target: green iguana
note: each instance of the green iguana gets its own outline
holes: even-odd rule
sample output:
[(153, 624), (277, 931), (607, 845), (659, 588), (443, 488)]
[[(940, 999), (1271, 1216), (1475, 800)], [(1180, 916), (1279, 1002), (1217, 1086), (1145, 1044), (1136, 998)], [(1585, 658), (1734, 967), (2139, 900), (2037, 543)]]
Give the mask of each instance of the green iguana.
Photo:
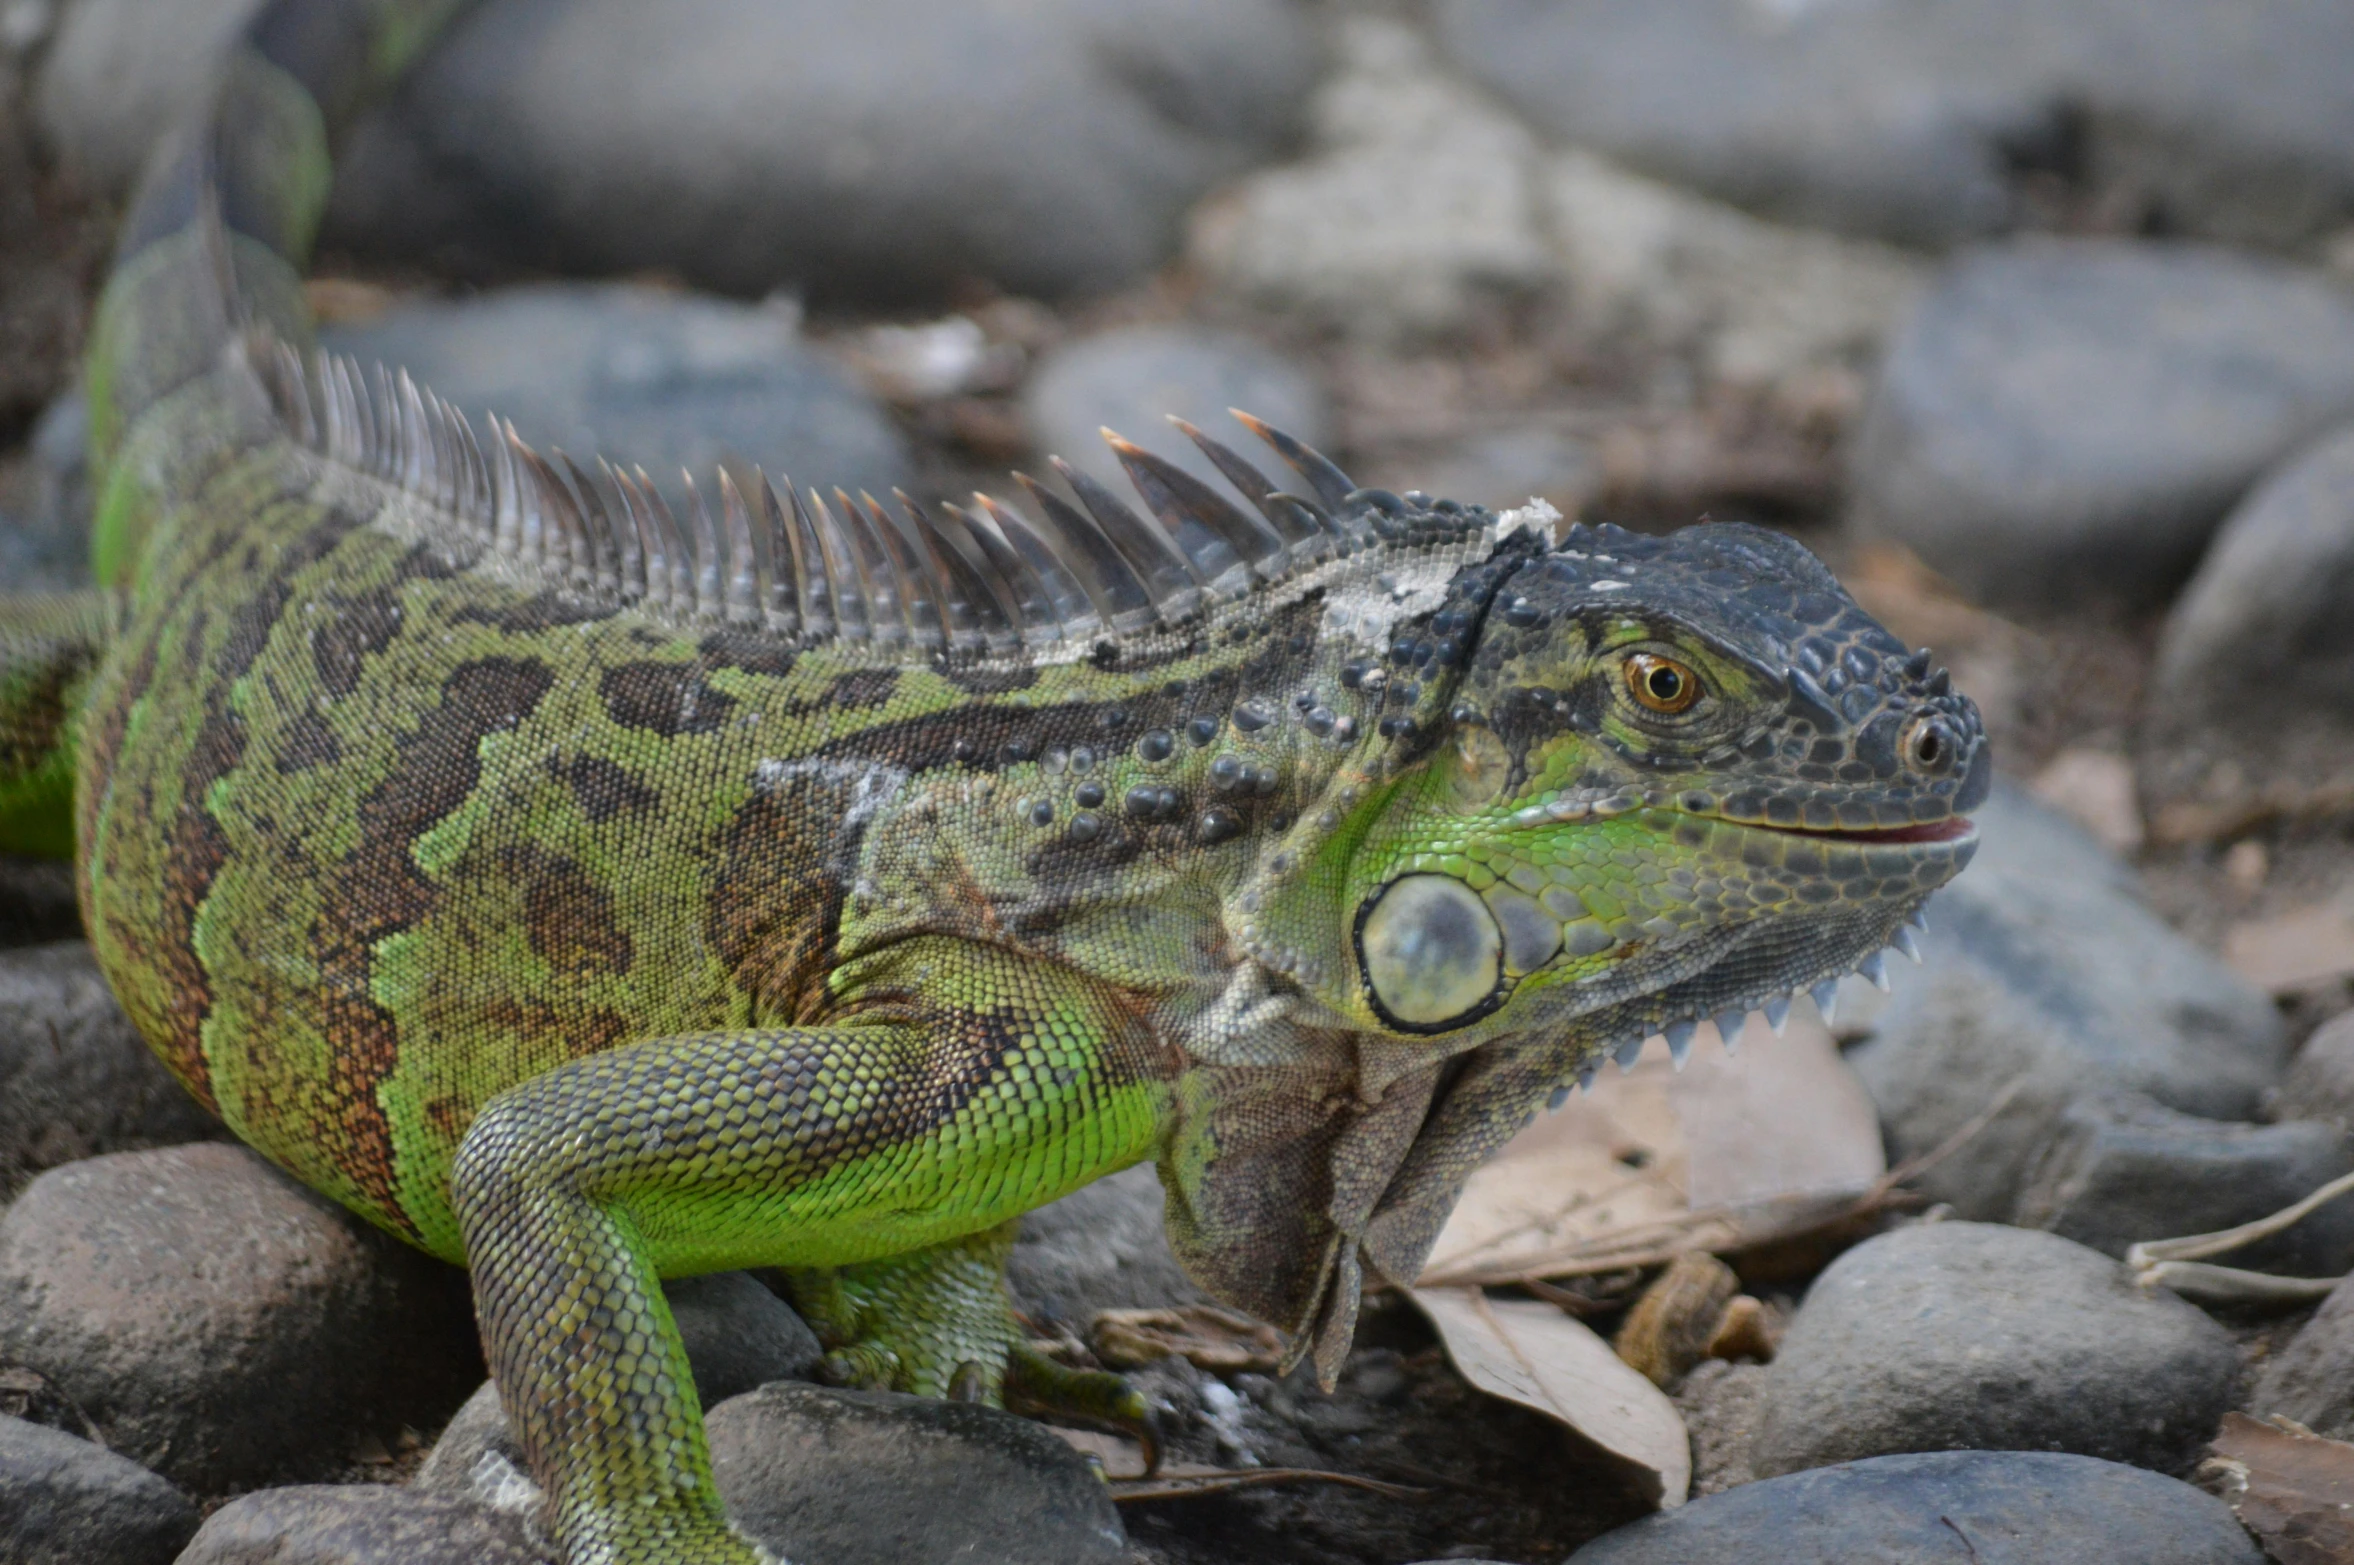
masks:
[(645, 477), (544, 456), (393, 375), (314, 352), (298, 276), (328, 188), (330, 131), (422, 49), (447, 0), (283, 0), (244, 32), (205, 115), (158, 158), (128, 220), (89, 353), (100, 590), (0, 606), (0, 842), (76, 855), (87, 931), (126, 1010), (182, 1082), (262, 1155), (386, 1229), (471, 1271), (489, 1363), (568, 1565), (754, 1562), (715, 1493), (692, 1379), (657, 1279), (737, 1267), (784, 1267), (840, 1381), (1135, 1417), (1140, 1403), (1110, 1378), (1057, 1369), (1025, 1348), (1000, 1275), (1017, 1215), (1131, 1163), (1157, 1158), (1175, 1250), (1211, 1292), (1280, 1326), (1329, 1383), (1347, 1347), (1366, 1275), (1412, 1280), (1466, 1174), (1553, 1096), (1662, 1029), (1680, 1057), (1695, 1032), (1874, 963), (1969, 856), (1990, 762), (1976, 711), (1789, 539), (1737, 524), (1635, 536), (1363, 488), (1296, 440), (1254, 423), (1299, 492), (1187, 426), (1244, 502), (1115, 437), (1145, 513), (1067, 466), (1068, 494), (1022, 478), (1033, 508), (897, 505), (746, 479), (674, 509)]

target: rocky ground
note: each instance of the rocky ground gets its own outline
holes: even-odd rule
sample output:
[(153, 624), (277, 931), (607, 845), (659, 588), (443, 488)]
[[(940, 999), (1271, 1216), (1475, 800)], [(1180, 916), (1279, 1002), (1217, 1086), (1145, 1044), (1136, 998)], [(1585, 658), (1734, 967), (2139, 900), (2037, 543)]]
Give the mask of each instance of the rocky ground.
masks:
[[(347, 146), (314, 298), (330, 343), (514, 418), (527, 438), (671, 470), (755, 461), (821, 482), (953, 496), (1053, 450), (1096, 464), (1105, 422), (1185, 462), (1158, 418), (1247, 406), (1328, 449), (1365, 482), (1661, 528), (1711, 513), (1795, 530), (1902, 636), (1934, 647), (1987, 712), (2004, 774), (1980, 862), (1937, 903), (1925, 967), (1841, 1015), (1839, 1041), (1918, 1200), (1802, 1263), (1733, 1256), (1771, 1326), (1666, 1379), (1692, 1439), (1697, 1500), (1653, 1515), (1624, 1468), (1543, 1414), (1475, 1391), (1407, 1300), (1375, 1297), (1337, 1392), (1174, 1356), (1138, 1367), (1186, 1470), (1314, 1469), (1349, 1478), (1115, 1500), (1069, 1443), (1006, 1416), (812, 1387), (809, 1332), (761, 1278), (732, 1274), (675, 1289), (730, 1505), (806, 1565), (934, 1559), (1229, 1565), (1682, 1561), (2354, 1562), (2307, 1491), (2354, 1495), (2354, 1452), (2236, 1414), (2354, 1438), (2354, 1285), (2299, 1304), (2203, 1308), (2130, 1279), (2128, 1245), (2257, 1219), (2354, 1168), (2354, 95), (2354, 12), (2333, 0), (1991, 0), (1643, 0), (1070, 0), (985, 10), (934, 0), (490, 0)], [(103, 989), (56, 868), (13, 863), (0, 890), (0, 1558), (44, 1564), (536, 1561), (529, 1492), (481, 1379), (462, 1277), (385, 1241), (236, 1148), (163, 1076)], [(80, 581), (87, 514), (73, 364), (123, 189), (246, 0), (0, 0), (0, 567), (18, 588)], [(1103, 1312), (1198, 1301), (1163, 1244), (1151, 1176), (1131, 1172), (1032, 1218), (1012, 1280), (1039, 1325), (1077, 1354)], [(2354, 1203), (2326, 1207), (2231, 1263), (2321, 1280), (2354, 1270)], [(1549, 1291), (1608, 1334), (1652, 1279), (1632, 1272)]]

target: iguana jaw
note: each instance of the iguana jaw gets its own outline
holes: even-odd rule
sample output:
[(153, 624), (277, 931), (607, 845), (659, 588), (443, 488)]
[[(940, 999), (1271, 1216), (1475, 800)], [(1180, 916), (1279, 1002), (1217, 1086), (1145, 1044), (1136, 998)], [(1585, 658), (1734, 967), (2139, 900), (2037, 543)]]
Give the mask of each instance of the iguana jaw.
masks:
[(1894, 939), (1930, 893), (1956, 875), (1975, 853), (1977, 834), (1965, 816), (1917, 826), (1845, 831), (1753, 825), (1661, 807), (1490, 833), (1456, 849), (1422, 833), (1365, 856), (1355, 868), (1352, 974), (1361, 987), (1357, 1001), (1373, 1027), (1466, 1049), (1505, 1034), (1566, 1028), (1648, 999), (1626, 1015), (1647, 1033), (1693, 1017), (1746, 1011), (1853, 969)]

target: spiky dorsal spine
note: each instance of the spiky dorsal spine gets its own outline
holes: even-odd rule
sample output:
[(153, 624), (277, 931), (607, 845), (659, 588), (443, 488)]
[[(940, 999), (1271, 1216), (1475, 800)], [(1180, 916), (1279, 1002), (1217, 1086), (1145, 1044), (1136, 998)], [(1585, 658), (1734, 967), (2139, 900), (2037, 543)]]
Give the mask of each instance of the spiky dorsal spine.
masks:
[(547, 587), (627, 603), (676, 622), (741, 626), (801, 645), (862, 644), (883, 653), (962, 659), (1082, 652), (1102, 641), (1166, 633), (1332, 561), (1461, 543), (1494, 527), (1485, 509), (1359, 489), (1323, 454), (1248, 415), (1236, 414), (1306, 484), (1307, 495), (1282, 491), (1246, 458), (1182, 420), (1173, 420), (1256, 511), (1246, 511), (1192, 474), (1105, 430), (1149, 517), (1067, 462), (1053, 462), (1074, 499), (1017, 472), (1035, 515), (979, 494), (971, 507), (926, 507), (895, 490), (896, 506), (835, 490), (833, 499), (762, 472), (716, 478), (717, 510), (690, 473), (683, 520), (642, 468), (626, 472), (600, 459), (593, 474), (559, 450), (543, 457), (497, 414), (486, 415), (487, 440), (467, 415), (408, 376), (260, 335), (247, 348), (289, 438), (326, 462), (399, 490), (472, 545)]

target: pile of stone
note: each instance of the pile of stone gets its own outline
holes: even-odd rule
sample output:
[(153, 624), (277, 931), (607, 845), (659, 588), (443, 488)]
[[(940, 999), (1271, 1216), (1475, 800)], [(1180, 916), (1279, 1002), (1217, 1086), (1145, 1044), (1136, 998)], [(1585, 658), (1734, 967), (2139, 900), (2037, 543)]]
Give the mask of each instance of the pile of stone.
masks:
[[(1108, 423), (1219, 481), (1158, 419), (1245, 406), (1377, 473), (1495, 504), (1604, 495), (1628, 458), (1605, 418), (1460, 416), (1496, 344), (1556, 338), (1644, 414), (1750, 404), (1813, 424), (1832, 487), (1766, 479), (1842, 526), (1841, 544), (1901, 548), (1982, 608), (2033, 623), (2125, 616), (2156, 642), (2131, 731), (2134, 808), (2160, 842), (2220, 843), (2269, 821), (2354, 810), (2354, 8), (2327, 0), (1442, 0), (1414, 7), (1259, 0), (864, 0), (487, 0), (347, 145), (325, 243), (358, 272), (480, 286), (470, 298), (362, 285), (321, 292), (331, 347), (401, 365), (469, 411), (493, 407), (536, 443), (673, 473), (755, 465), (850, 491), (947, 493), (1003, 460), (1057, 450), (1114, 478), (1093, 432)], [(2188, 1476), (2233, 1408), (2354, 1435), (2354, 1292), (2343, 1288), (2250, 1370), (2246, 1329), (2132, 1282), (2129, 1245), (2254, 1220), (2354, 1169), (2354, 1025), (2283, 1009), (2159, 916), (2128, 863), (2008, 785), (1986, 810), (1981, 859), (1934, 907), (1925, 968), (1846, 1024), (1848, 1056), (1937, 1217), (1862, 1242), (1803, 1284), (1775, 1362), (1700, 1371), (1720, 1421), (1707, 1497), (1630, 1526), (1600, 1470), (1445, 1384), (1408, 1326), (1374, 1324), (1333, 1400), (1259, 1374), (1150, 1369), (1179, 1448), (1219, 1464), (1344, 1462), (1382, 1441), (1447, 1441), (1595, 1486), (1510, 1523), (1580, 1565), (1886, 1558), (2254, 1565), (2262, 1552)], [(535, 1500), (478, 1359), (464, 1282), (297, 1186), (234, 1143), (161, 1072), (103, 988), (56, 871), (7, 865), (0, 888), (0, 1559), (63, 1564), (543, 1560)], [(673, 1287), (729, 1504), (766, 1541), (817, 1565), (940, 1557), (1189, 1564), (1398, 1557), (1329, 1501), (1232, 1500), (1214, 1547), (1159, 1510), (1120, 1515), (1070, 1446), (1006, 1415), (812, 1386), (815, 1340), (766, 1280), (733, 1273)], [(119, 194), (254, 0), (0, 0), (0, 110), (58, 171)], [(1150, 1176), (1126, 1175), (1032, 1217), (1013, 1284), (1040, 1321), (1197, 1299), (1161, 1240)], [(0, 559), (15, 586), (83, 580), (82, 408), (67, 394), (0, 465)], [(2353, 1200), (2232, 1259), (2285, 1276), (2354, 1272)], [(1415, 1545), (1460, 1561), (1503, 1548), (1475, 1502), (1423, 1510)]]

